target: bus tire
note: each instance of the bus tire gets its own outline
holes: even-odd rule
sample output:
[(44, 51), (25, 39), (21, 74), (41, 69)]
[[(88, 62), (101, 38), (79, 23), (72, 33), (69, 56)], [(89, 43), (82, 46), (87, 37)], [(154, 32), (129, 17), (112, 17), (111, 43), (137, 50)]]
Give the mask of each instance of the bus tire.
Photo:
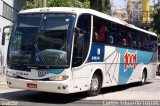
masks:
[(142, 74), (141, 82), (141, 86), (142, 85), (146, 84), (147, 74), (146, 70), (144, 70)]
[(100, 74), (96, 73), (94, 73), (91, 80), (90, 88), (87, 92), (87, 95), (90, 96), (95, 96), (99, 94), (102, 84), (102, 80), (100, 76)]
[(159, 76), (160, 74), (160, 66), (159, 64), (158, 71)]

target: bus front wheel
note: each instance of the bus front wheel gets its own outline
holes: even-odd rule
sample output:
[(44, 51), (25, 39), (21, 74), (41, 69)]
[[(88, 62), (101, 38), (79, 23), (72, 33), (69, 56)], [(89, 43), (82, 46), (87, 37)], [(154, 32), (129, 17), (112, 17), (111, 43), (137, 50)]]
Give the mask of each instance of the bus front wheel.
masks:
[(100, 75), (97, 73), (95, 73), (92, 77), (90, 86), (90, 90), (88, 91), (87, 92), (88, 95), (91, 96), (95, 96), (99, 94), (101, 87), (102, 83)]

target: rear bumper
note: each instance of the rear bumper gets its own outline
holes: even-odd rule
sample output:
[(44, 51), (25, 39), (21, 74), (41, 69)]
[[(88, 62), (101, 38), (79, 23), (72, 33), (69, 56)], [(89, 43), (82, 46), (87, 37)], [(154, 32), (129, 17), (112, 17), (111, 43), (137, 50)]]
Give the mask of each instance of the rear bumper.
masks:
[[(62, 81), (40, 81), (32, 80), (20, 79), (9, 77), (5, 78), (7, 79), (7, 83), (10, 88), (16, 88), (25, 89), (39, 91), (49, 92), (58, 93), (66, 94), (73, 93), (70, 91), (74, 91), (71, 89), (73, 88), (72, 85), (74, 85), (70, 83), (72, 82), (68, 80)], [(29, 83), (37, 85), (37, 87), (35, 88), (31, 88), (27, 87), (27, 83)]]

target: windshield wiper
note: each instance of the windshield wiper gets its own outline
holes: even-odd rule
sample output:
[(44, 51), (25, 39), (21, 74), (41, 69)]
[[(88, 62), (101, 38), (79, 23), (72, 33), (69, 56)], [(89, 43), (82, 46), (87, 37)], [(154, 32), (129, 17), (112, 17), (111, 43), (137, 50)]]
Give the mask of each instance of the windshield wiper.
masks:
[[(33, 45), (36, 51), (39, 52), (40, 52), (40, 50), (38, 46), (38, 39), (41, 33), (42, 35), (43, 33), (41, 27), (44, 17), (44, 14), (42, 14), (42, 15), (39, 27), (38, 26), (38, 30), (36, 36), (33, 36), (33, 41), (34, 39), (33, 44)], [(44, 57), (44, 56), (39, 55), (41, 58), (47, 69), (48, 67), (49, 69), (49, 65), (47, 63), (45, 58)]]

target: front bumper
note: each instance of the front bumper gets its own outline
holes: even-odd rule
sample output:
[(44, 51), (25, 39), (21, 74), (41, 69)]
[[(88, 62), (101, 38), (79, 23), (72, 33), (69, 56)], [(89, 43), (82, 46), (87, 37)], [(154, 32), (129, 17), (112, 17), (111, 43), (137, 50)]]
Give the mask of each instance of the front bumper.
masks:
[[(7, 75), (7, 83), (10, 88), (16, 88), (25, 89), (39, 91), (49, 92), (58, 93), (67, 94), (72, 93), (73, 90), (71, 89), (73, 88), (72, 85), (74, 85), (70, 83), (72, 82), (68, 80), (62, 81), (45, 81), (31, 80), (21, 79), (9, 77)], [(28, 83), (37, 85), (37, 87), (35, 88), (29, 88), (27, 85)]]

